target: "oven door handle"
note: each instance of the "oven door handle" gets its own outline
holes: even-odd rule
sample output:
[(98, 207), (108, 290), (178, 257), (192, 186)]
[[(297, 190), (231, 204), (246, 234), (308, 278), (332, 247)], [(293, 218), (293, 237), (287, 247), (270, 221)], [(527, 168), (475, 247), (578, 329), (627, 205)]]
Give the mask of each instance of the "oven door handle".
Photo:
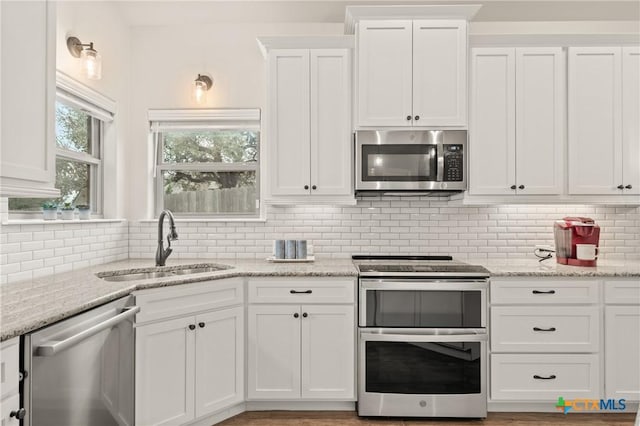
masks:
[(53, 356), (64, 350), (69, 348), (98, 333), (132, 317), (141, 310), (139, 306), (132, 306), (130, 307), (125, 307), (122, 312), (108, 319), (93, 326), (83, 330), (63, 340), (59, 340), (47, 341), (35, 348), (34, 354), (37, 356)]
[(406, 342), (481, 342), (489, 340), (487, 333), (471, 334), (466, 330), (466, 334), (399, 334), (373, 333), (361, 332), (360, 339), (364, 341)]
[(381, 279), (360, 279), (360, 288), (364, 290), (382, 290), (397, 291), (404, 290), (425, 291), (476, 290), (482, 290), (488, 287), (486, 280), (424, 280), (408, 281)]

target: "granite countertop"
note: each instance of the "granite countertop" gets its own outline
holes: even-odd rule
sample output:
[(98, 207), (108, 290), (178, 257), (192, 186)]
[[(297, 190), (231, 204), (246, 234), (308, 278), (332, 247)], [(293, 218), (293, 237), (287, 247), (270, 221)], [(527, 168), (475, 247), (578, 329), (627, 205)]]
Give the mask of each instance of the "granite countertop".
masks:
[(105, 264), (70, 272), (0, 286), (0, 342), (40, 328), (78, 313), (127, 295), (136, 290), (242, 276), (316, 276), (357, 276), (357, 271), (350, 259), (318, 259), (312, 263), (271, 263), (264, 260), (190, 259), (171, 259), (167, 261), (167, 266), (206, 264), (212, 263), (231, 266), (232, 268), (226, 270), (187, 275), (123, 282), (110, 282), (99, 278), (94, 274), (112, 271), (125, 270), (136, 270), (153, 267), (153, 259), (134, 259)]
[[(254, 276), (317, 276), (357, 276), (357, 271), (350, 259), (318, 258), (314, 263), (271, 263), (264, 260), (198, 259), (169, 259), (166, 266), (214, 264), (229, 265), (230, 269), (196, 274), (120, 282), (110, 282), (99, 278), (94, 274), (125, 270), (153, 269), (153, 259), (134, 259), (105, 264), (72, 272), (54, 275), (0, 286), (0, 337), (1, 341), (35, 330), (96, 306), (127, 295), (136, 290), (226, 278)], [(553, 259), (542, 262), (532, 259), (523, 260), (506, 259), (502, 260), (466, 260), (467, 263), (482, 265), (488, 269), (493, 277), (527, 277), (546, 276), (569, 277), (631, 277), (640, 278), (640, 261), (600, 261), (597, 268), (589, 268), (558, 265)]]

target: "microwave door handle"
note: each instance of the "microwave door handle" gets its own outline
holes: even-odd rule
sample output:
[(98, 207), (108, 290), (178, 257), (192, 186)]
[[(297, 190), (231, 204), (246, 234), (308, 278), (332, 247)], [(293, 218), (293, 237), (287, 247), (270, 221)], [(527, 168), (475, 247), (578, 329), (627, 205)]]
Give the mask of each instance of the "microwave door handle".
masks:
[(486, 333), (480, 334), (468, 334), (468, 330), (466, 334), (413, 334), (387, 334), (362, 332), (360, 335), (361, 340), (366, 341), (402, 342), (482, 342), (488, 340), (488, 336)]
[(441, 139), (437, 141), (436, 147), (437, 163), (437, 174), (436, 178), (437, 182), (443, 182), (444, 178), (444, 147)]

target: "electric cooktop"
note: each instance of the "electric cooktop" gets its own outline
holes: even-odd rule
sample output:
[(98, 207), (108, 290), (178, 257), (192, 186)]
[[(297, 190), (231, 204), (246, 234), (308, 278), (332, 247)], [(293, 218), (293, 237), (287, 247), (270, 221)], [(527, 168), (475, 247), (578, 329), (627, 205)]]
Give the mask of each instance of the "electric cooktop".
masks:
[(429, 278), (438, 277), (448, 278), (452, 277), (469, 278), (487, 278), (491, 275), (486, 268), (478, 265), (473, 265), (458, 261), (454, 261), (451, 256), (398, 256), (354, 255), (352, 258), (358, 270), (361, 277), (423, 277)]

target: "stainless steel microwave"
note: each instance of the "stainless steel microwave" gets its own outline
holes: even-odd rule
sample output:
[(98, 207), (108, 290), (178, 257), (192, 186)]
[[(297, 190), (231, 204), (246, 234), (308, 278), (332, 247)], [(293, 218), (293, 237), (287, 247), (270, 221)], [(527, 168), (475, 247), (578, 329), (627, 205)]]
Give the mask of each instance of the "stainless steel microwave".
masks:
[(355, 190), (359, 193), (373, 192), (438, 191), (454, 192), (467, 190), (466, 148), (467, 142), (467, 130), (431, 130), (411, 131), (403, 130), (383, 131), (365, 130), (355, 132)]

